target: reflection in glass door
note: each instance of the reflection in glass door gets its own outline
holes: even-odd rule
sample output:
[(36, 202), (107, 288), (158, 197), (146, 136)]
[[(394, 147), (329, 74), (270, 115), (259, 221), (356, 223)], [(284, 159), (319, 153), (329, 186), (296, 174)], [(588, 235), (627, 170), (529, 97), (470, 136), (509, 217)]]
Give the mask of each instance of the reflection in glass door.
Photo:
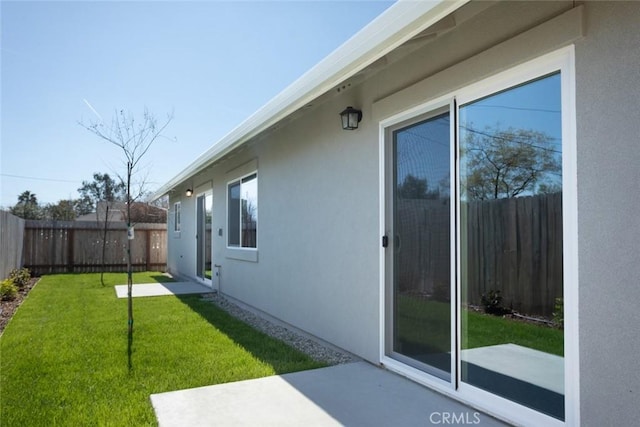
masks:
[(212, 198), (211, 193), (205, 193), (198, 196), (196, 202), (197, 221), (196, 250), (196, 273), (199, 278), (211, 283), (212, 271)]
[(451, 223), (450, 184), (450, 120), (448, 111), (413, 123), (404, 123), (391, 131), (392, 138), (393, 176), (392, 190), (393, 198), (393, 219), (390, 248), (393, 254), (393, 281), (391, 314), (392, 324), (391, 352), (395, 358), (449, 381), (451, 373), (451, 296), (450, 227)]
[(556, 73), (461, 105), (459, 111), (460, 205), (461, 365), (461, 381), (560, 419), (564, 419), (564, 344), (562, 326), (559, 322), (563, 301), (562, 142), (560, 74)]

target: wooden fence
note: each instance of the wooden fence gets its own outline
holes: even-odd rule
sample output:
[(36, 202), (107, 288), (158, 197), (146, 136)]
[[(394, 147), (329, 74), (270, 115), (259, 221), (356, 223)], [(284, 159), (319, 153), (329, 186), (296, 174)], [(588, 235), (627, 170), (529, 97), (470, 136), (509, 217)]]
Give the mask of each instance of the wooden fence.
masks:
[[(550, 317), (554, 309), (555, 298), (562, 296), (563, 289), (562, 226), (562, 193), (463, 203), (461, 234), (463, 301), (475, 305), (480, 305), (482, 293), (498, 289), (503, 297), (503, 305), (523, 313)], [(401, 200), (397, 207), (400, 249), (398, 278), (401, 292), (414, 292), (430, 295), (446, 294), (450, 280), (449, 225), (450, 207), (448, 202), (432, 200)]]
[(11, 270), (22, 267), (23, 240), (24, 230), (24, 220), (13, 215), (5, 211), (0, 211), (0, 280), (5, 279), (9, 274)]
[[(96, 222), (52, 221), (29, 221), (25, 221), (23, 258), (25, 267), (29, 268), (36, 275), (52, 273), (73, 272), (98, 272), (102, 270), (103, 230), (104, 225)], [(134, 271), (165, 271), (167, 252), (167, 224), (136, 224), (131, 250), (132, 254), (132, 263)], [(120, 222), (109, 223), (107, 234), (104, 271), (113, 272), (125, 272), (127, 268), (127, 225)]]

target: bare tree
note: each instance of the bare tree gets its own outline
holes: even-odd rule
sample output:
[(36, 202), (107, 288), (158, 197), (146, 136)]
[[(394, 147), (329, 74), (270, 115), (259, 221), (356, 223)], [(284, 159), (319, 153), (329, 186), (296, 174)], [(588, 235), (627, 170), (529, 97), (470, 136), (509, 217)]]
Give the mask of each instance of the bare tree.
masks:
[(516, 197), (520, 195), (547, 193), (558, 187), (561, 171), (561, 153), (554, 146), (552, 137), (544, 133), (528, 129), (508, 129), (488, 128), (483, 131), (479, 131), (468, 128), (461, 153), (461, 167), (466, 170), (466, 179), (463, 184), (463, 192), (470, 200), (484, 200)]
[(122, 110), (115, 112), (110, 127), (101, 122), (93, 122), (87, 125), (80, 121), (80, 125), (101, 139), (119, 148), (122, 152), (126, 160), (126, 175), (117, 174), (121, 181), (126, 187), (126, 194), (125, 201), (127, 206), (125, 215), (128, 229), (127, 254), (128, 324), (128, 358), (129, 368), (131, 368), (131, 360), (133, 333), (133, 306), (132, 297), (133, 275), (131, 245), (131, 241), (133, 237), (133, 225), (131, 221), (131, 204), (144, 194), (144, 179), (139, 183), (136, 189), (132, 189), (132, 176), (139, 171), (140, 161), (149, 150), (152, 145), (162, 134), (173, 118), (173, 114), (167, 115), (166, 120), (159, 125), (157, 119), (145, 108), (140, 122), (136, 121), (133, 113)]

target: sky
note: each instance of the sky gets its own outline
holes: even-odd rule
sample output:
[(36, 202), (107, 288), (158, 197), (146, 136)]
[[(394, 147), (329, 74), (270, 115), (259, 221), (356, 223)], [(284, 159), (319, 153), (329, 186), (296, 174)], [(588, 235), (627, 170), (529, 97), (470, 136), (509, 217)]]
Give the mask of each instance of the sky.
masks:
[(79, 124), (109, 123), (117, 111), (124, 110), (141, 118), (145, 108), (161, 123), (172, 114), (170, 124), (141, 161), (142, 167), (135, 177), (146, 180), (148, 190), (153, 191), (176, 175), (230, 131), (388, 8), (393, 2), (380, 0), (296, 1), (66, 1), (2, 1), (0, 10), (0, 207), (7, 208), (16, 204), (18, 195), (25, 191), (35, 193), (41, 205), (76, 198), (83, 181), (92, 181), (94, 173), (122, 174), (127, 170), (123, 152), (117, 147), (99, 139)]

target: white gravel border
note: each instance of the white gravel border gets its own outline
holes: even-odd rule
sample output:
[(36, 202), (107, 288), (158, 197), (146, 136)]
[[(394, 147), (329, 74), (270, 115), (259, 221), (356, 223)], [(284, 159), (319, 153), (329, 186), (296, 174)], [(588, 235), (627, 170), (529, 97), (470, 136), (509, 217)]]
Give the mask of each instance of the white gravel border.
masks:
[(337, 365), (361, 360), (353, 355), (315, 339), (308, 335), (293, 330), (275, 322), (256, 312), (243, 308), (216, 292), (202, 295), (203, 300), (211, 302), (234, 317), (244, 322), (258, 330), (268, 335), (278, 339), (306, 354), (314, 360), (326, 363), (329, 365)]

